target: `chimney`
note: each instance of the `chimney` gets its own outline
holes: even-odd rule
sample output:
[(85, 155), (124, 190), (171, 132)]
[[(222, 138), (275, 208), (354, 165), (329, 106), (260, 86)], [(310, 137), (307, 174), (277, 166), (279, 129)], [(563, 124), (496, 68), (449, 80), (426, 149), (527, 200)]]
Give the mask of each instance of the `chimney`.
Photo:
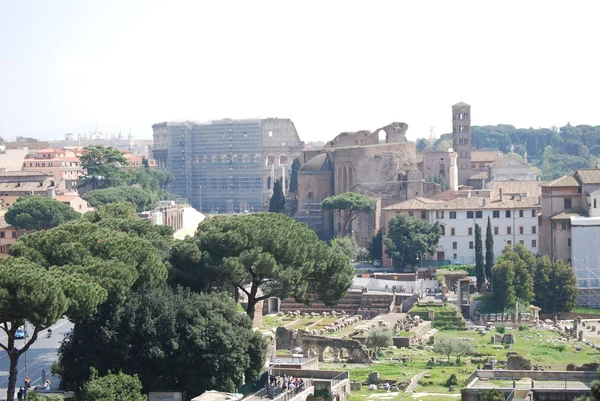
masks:
[(482, 202), (482, 206), (485, 207), (486, 207), (487, 202), (485, 197), (484, 199), (483, 197)]
[(499, 188), (499, 201), (502, 202), (503, 202), (503, 193), (502, 188)]

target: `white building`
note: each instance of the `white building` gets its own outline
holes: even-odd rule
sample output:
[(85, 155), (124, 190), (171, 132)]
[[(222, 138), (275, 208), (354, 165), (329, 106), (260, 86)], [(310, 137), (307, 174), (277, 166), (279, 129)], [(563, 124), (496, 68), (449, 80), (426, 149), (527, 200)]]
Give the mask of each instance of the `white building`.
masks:
[(442, 231), (437, 252), (434, 256), (426, 255), (426, 259), (450, 260), (454, 263), (465, 264), (475, 264), (475, 224), (480, 225), (483, 244), (485, 240), (488, 218), (491, 223), (494, 242), (494, 254), (496, 259), (506, 245), (520, 243), (537, 255), (539, 245), (538, 230), (538, 214), (541, 208), (540, 200), (541, 190), (539, 181), (493, 181), (491, 189), (459, 191), (448, 190), (431, 198), (416, 198), (384, 208), (386, 216), (383, 230), (385, 236), (389, 220), (398, 213), (408, 214), (432, 223), (439, 222)]
[[(513, 154), (502, 160), (492, 163), (488, 166), (489, 176), (488, 181), (532, 181), (537, 179), (536, 174), (531, 164)], [(490, 183), (488, 183), (487, 188), (491, 187)]]

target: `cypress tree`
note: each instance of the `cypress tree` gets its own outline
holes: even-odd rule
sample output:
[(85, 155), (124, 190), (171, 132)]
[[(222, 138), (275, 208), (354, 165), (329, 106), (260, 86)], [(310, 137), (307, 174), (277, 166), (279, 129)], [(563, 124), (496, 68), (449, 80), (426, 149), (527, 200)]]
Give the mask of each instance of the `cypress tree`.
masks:
[(492, 281), (492, 270), (494, 263), (494, 253), (493, 248), (494, 242), (493, 237), (490, 217), (488, 215), (488, 220), (486, 233), (485, 248), (485, 274), (491, 285)]
[(269, 202), (269, 207), (268, 211), (275, 213), (285, 213), (285, 199), (282, 188), (282, 184), (281, 179), (277, 179), (273, 186), (273, 194)]
[(298, 189), (298, 172), (301, 166), (301, 161), (297, 158), (296, 157), (293, 161), (291, 168), (291, 172), (289, 188), (289, 192), (292, 193), (296, 193)]
[(482, 292), (484, 287), (486, 274), (484, 261), (483, 246), (481, 231), (480, 225), (476, 224), (475, 227), (475, 248), (476, 270), (476, 277), (477, 281), (476, 283), (478, 292)]

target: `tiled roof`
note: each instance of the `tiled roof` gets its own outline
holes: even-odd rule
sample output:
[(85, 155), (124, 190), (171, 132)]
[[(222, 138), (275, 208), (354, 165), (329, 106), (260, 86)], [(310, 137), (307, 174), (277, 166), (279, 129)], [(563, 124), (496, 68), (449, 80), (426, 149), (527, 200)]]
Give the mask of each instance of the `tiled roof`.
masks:
[(0, 173), (0, 177), (22, 177), (41, 176), (46, 176), (50, 177), (53, 175), (45, 172), (33, 171), (13, 171), (11, 172), (6, 172)]
[[(384, 210), (461, 210), (480, 209), (484, 208), (489, 209), (510, 209), (540, 207), (541, 181), (493, 181), (492, 185), (490, 197), (476, 196), (467, 197), (464, 193), (456, 192), (454, 198), (446, 201), (433, 199), (421, 198), (417, 198), (386, 207)], [(500, 201), (500, 189), (502, 189), (502, 201)]]
[(498, 151), (473, 151), (471, 154), (471, 162), (495, 162), (501, 160), (505, 158), (505, 156), (502, 152)]
[(482, 171), (472, 175), (469, 179), (488, 179), (489, 175), (487, 171)]
[(578, 177), (582, 184), (600, 184), (600, 169), (578, 169), (574, 175)]
[(39, 192), (45, 191), (49, 188), (55, 188), (52, 186), (48, 183), (46, 183), (41, 187), (39, 182), (22, 182), (19, 187), (17, 183), (13, 182), (11, 183), (0, 183), (0, 193), (9, 192), (22, 192), (26, 191)]
[(548, 181), (542, 184), (542, 187), (579, 187), (579, 184), (575, 177), (571, 176), (563, 176), (554, 180)]
[(70, 202), (75, 199), (80, 197), (77, 195), (58, 195), (60, 196), (56, 196), (56, 200), (60, 201), (61, 202)]
[(582, 216), (587, 217), (587, 213), (583, 210), (577, 209), (573, 209), (571, 210), (567, 210), (562, 212), (550, 218), (553, 220), (567, 220), (571, 218), (571, 217), (575, 217)]

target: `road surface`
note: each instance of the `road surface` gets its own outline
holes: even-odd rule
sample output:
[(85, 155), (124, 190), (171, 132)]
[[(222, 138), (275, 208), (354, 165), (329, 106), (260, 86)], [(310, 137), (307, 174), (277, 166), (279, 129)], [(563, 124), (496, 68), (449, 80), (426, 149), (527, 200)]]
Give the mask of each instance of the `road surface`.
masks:
[[(19, 386), (23, 386), (25, 375), (25, 369), (30, 378), (33, 386), (42, 385), (42, 371), (44, 370), (47, 375), (47, 379), (51, 381), (51, 388), (56, 389), (59, 384), (59, 378), (51, 376), (50, 371), (52, 363), (58, 359), (57, 348), (64, 337), (65, 333), (69, 332), (73, 328), (73, 324), (66, 319), (62, 319), (52, 326), (53, 333), (51, 338), (46, 337), (46, 329), (40, 333), (36, 342), (31, 345), (26, 354), (20, 355), (18, 366), (17, 391)], [(0, 400), (6, 400), (6, 393), (8, 384), (9, 360), (7, 353), (0, 349)], [(5, 345), (7, 344), (7, 335), (2, 331), (0, 331), (0, 342)], [(25, 340), (16, 340), (19, 348), (25, 344)], [(24, 366), (27, 361), (27, 367)]]

